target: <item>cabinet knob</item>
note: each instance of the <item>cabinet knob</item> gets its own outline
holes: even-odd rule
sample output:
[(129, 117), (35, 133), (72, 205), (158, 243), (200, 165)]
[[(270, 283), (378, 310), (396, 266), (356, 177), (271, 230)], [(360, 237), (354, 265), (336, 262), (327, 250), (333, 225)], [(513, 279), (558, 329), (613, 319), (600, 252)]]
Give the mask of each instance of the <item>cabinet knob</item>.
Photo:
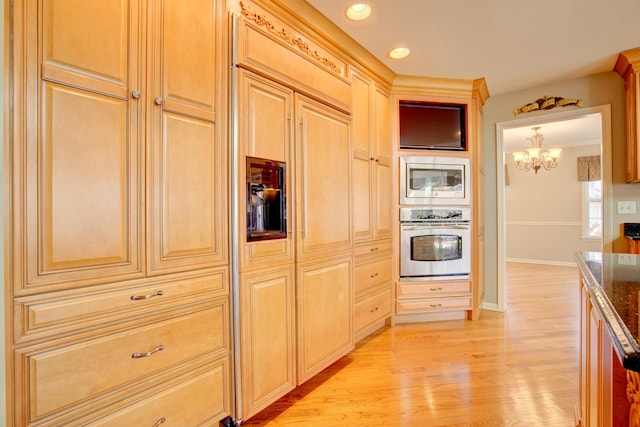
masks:
[(157, 427), (165, 423), (166, 422), (166, 418), (164, 417), (160, 418), (153, 426), (153, 427)]
[(158, 105), (162, 105), (164, 104), (164, 100), (160, 97), (156, 97), (155, 99), (155, 103)]
[(372, 161), (377, 160), (373, 157), (370, 157), (371, 162)]
[(140, 99), (141, 95), (141, 92), (137, 90), (133, 90), (132, 93), (132, 97), (136, 99)]

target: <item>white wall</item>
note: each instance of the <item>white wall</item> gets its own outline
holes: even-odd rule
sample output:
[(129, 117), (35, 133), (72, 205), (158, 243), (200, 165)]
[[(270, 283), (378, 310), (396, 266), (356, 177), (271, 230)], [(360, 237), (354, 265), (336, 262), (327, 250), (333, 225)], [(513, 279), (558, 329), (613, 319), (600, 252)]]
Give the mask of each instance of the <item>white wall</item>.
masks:
[[(526, 172), (516, 170), (515, 163), (509, 152), (505, 156), (510, 184), (505, 188), (506, 228), (506, 258), (510, 260), (539, 263), (564, 264), (573, 264), (573, 254), (578, 251), (601, 251), (602, 241), (582, 238), (582, 186), (577, 177), (577, 157), (600, 154), (600, 145), (591, 145), (563, 149), (557, 168), (548, 171), (541, 168), (536, 175), (533, 171)], [(526, 148), (529, 144), (523, 140), (522, 149)]]
[[(566, 98), (577, 98), (583, 100), (585, 107), (611, 106), (612, 160), (612, 191), (611, 202), (614, 207), (620, 200), (635, 200), (639, 207), (637, 215), (617, 215), (614, 211), (611, 220), (614, 233), (610, 242), (603, 242), (612, 246), (614, 252), (626, 252), (627, 243), (623, 236), (622, 223), (627, 222), (640, 222), (640, 185), (625, 183), (625, 133), (624, 110), (624, 88), (622, 79), (616, 72), (610, 71), (590, 76), (565, 81), (497, 96), (490, 96), (484, 107), (484, 116), (485, 206), (485, 249), (486, 253), (485, 276), (485, 304), (499, 306), (497, 283), (498, 270), (497, 245), (497, 192), (505, 190), (497, 187), (496, 123), (519, 119), (524, 116), (514, 116), (513, 110), (545, 96), (558, 96)], [(576, 107), (562, 107), (550, 110), (527, 113), (527, 117), (542, 117)], [(488, 80), (488, 88), (491, 93), (491, 82)]]

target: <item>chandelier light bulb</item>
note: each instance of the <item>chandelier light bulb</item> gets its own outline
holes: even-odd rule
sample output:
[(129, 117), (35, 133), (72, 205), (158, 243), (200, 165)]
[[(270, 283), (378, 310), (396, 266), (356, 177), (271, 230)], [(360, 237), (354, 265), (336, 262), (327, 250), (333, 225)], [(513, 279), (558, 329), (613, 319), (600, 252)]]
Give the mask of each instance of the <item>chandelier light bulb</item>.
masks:
[(547, 170), (557, 167), (558, 163), (557, 162), (560, 156), (561, 148), (551, 148), (546, 151), (542, 152), (542, 143), (544, 139), (543, 135), (538, 133), (539, 127), (533, 127), (534, 135), (526, 139), (531, 143), (531, 147), (525, 152), (520, 151), (512, 153), (516, 164), (516, 169), (527, 171), (533, 170), (536, 175), (539, 169), (543, 168)]

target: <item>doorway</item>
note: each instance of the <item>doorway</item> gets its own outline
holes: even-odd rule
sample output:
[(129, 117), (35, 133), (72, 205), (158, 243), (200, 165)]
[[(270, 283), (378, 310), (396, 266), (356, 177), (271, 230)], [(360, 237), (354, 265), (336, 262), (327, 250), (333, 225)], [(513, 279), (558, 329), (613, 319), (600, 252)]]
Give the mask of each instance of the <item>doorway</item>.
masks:
[(505, 153), (505, 134), (510, 129), (527, 127), (544, 126), (552, 123), (571, 120), (593, 115), (597, 115), (600, 119), (600, 128), (602, 176), (602, 251), (611, 250), (613, 233), (611, 221), (612, 216), (611, 189), (611, 114), (609, 104), (604, 106), (592, 107), (564, 112), (552, 113), (496, 123), (496, 130), (497, 145), (496, 149), (497, 157), (496, 161), (497, 169), (497, 264), (497, 310), (502, 311), (506, 310), (507, 304), (506, 273), (506, 245), (507, 241), (505, 189), (506, 181), (506, 175), (505, 171), (506, 157), (510, 153)]

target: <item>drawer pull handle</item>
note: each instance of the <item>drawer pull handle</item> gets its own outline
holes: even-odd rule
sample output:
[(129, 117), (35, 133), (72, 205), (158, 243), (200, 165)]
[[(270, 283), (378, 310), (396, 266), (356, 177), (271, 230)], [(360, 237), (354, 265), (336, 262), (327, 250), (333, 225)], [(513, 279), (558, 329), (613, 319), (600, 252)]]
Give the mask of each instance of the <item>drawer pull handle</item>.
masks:
[(374, 308), (369, 311), (372, 313), (373, 313), (377, 312), (379, 308), (377, 307)]
[(372, 274), (371, 273), (370, 278), (374, 278), (378, 276), (379, 275), (377, 272)]
[(435, 308), (442, 307), (442, 304), (430, 304), (430, 307)]
[(157, 352), (165, 349), (165, 345), (159, 345), (154, 349), (148, 352), (142, 353), (133, 353), (131, 357), (135, 359), (139, 358), (148, 357), (152, 355)]
[(165, 293), (161, 290), (154, 292), (154, 293), (142, 296), (138, 295), (133, 295), (131, 296), (131, 300), (135, 301), (140, 300), (144, 300), (149, 299), (155, 296), (163, 296), (164, 294)]
[(164, 417), (160, 418), (152, 427), (157, 427), (166, 422), (166, 418)]
[(430, 288), (431, 291), (440, 291), (443, 289), (440, 287), (436, 287), (438, 288)]
[(370, 251), (373, 252), (378, 250), (378, 247), (373, 247), (375, 248), (370, 248)]

